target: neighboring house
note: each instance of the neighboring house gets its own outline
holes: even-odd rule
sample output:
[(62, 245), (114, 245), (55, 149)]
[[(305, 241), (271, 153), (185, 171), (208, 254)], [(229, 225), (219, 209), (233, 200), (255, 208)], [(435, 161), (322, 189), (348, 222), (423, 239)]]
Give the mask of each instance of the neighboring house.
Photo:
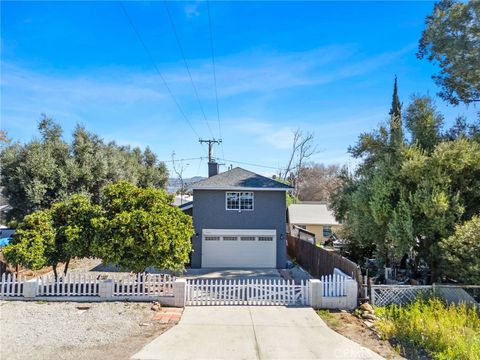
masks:
[(174, 198), (173, 205), (176, 206), (180, 206), (193, 201), (193, 197), (189, 195), (175, 195)]
[(288, 207), (287, 216), (290, 233), (294, 236), (301, 237), (300, 235), (306, 236), (303, 231), (298, 230), (304, 228), (307, 232), (315, 234), (315, 238), (314, 242), (318, 244), (323, 244), (340, 228), (341, 224), (337, 222), (331, 210), (329, 210), (327, 204), (324, 202), (305, 202), (298, 204), (292, 204)]
[(218, 164), (210, 162), (209, 167), (209, 177), (192, 185), (194, 202), (180, 208), (192, 211), (195, 234), (192, 239), (193, 251), (190, 265), (195, 268), (286, 268), (286, 191), (292, 190), (290, 186), (238, 167), (222, 173), (218, 174)]

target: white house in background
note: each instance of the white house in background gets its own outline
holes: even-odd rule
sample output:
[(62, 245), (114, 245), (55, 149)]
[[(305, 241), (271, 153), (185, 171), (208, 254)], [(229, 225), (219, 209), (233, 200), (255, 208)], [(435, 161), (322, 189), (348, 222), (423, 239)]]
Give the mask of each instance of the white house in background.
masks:
[[(341, 225), (335, 218), (333, 213), (328, 207), (327, 202), (303, 202), (298, 204), (291, 204), (287, 210), (287, 217), (289, 230), (291, 235), (307, 240), (311, 240), (321, 245), (325, 243), (325, 241), (329, 239), (332, 234), (339, 230)], [(315, 238), (311, 239), (313, 235)], [(308, 238), (310, 233), (310, 239)]]
[(190, 202), (193, 201), (193, 196), (189, 195), (175, 195), (173, 203), (174, 206), (180, 206)]

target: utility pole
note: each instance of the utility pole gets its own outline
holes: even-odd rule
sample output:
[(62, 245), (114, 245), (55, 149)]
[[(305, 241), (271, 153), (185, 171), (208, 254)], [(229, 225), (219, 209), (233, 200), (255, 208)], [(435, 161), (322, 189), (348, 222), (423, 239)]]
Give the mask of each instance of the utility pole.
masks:
[(208, 155), (209, 163), (211, 163), (213, 159), (213, 144), (218, 144), (222, 143), (222, 141), (221, 139), (217, 140), (215, 139), (211, 139), (207, 140), (199, 139), (199, 142), (202, 143), (208, 143)]

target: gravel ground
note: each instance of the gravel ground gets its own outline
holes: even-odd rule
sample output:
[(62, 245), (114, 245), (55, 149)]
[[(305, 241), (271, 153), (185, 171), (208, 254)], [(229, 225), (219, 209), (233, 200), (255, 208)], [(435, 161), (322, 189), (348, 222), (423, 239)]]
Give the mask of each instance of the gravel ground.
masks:
[[(153, 314), (148, 303), (135, 303), (119, 302), (101, 303), (41, 302), (0, 301), (0, 359), (100, 359), (127, 359), (156, 336), (170, 327), (151, 320)], [(89, 309), (78, 309), (84, 307)]]

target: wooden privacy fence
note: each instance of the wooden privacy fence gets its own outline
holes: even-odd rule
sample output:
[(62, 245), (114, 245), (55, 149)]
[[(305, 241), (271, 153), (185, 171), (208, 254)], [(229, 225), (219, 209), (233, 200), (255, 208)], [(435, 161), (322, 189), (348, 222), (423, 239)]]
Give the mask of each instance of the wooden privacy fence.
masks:
[(259, 305), (263, 306), (270, 305), (309, 305), (309, 300), (308, 292), (309, 287), (307, 282), (302, 281), (301, 284), (296, 285), (293, 280), (267, 279), (195, 279), (187, 281), (186, 294), (186, 305), (202, 305), (206, 306), (211, 305)]
[(315, 278), (332, 274), (335, 268), (337, 268), (357, 281), (359, 292), (363, 289), (361, 288), (362, 280), (362, 275), (360, 267), (352, 261), (336, 253), (317, 246), (313, 244), (295, 237), (287, 235), (287, 251), (289, 256), (297, 261), (297, 263), (310, 273)]

